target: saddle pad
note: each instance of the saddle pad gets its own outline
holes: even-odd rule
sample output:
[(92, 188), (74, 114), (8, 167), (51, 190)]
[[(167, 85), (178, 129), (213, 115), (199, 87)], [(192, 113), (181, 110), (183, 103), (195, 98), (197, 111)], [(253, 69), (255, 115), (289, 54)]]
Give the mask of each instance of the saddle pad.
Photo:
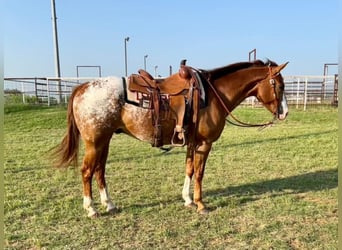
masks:
[(122, 77), (125, 101), (126, 102), (130, 104), (132, 104), (136, 106), (140, 106), (140, 102), (138, 97), (138, 92), (134, 92), (130, 90), (129, 90), (127, 82), (128, 80), (129, 82), (128, 78)]
[(207, 97), (206, 93), (208, 89), (208, 84), (206, 79), (203, 79), (202, 75), (197, 71), (194, 72), (200, 87), (200, 108), (204, 108), (207, 107), (208, 103)]

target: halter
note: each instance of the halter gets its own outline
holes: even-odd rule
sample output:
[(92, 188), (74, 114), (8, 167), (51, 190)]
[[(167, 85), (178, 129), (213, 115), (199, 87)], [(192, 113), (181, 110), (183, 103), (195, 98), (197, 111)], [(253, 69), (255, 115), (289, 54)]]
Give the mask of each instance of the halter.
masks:
[[(278, 112), (278, 109), (272, 120), (266, 123), (258, 124), (252, 124), (240, 121), (240, 120), (235, 117), (225, 104), (220, 96), (217, 92), (215, 88), (212, 84), (208, 78), (208, 83), (214, 94), (217, 98), (221, 104), (224, 109), (231, 118), (235, 120), (235, 122), (233, 122), (227, 118), (226, 119), (227, 122), (233, 125), (241, 127), (258, 127), (261, 129), (259, 130), (269, 127), (273, 125), (276, 120), (276, 116)], [(267, 67), (269, 68), (269, 72), (268, 74), (270, 77), (269, 83), (273, 86), (274, 93), (277, 100), (278, 100), (275, 88), (276, 83), (273, 77), (278, 75), (279, 73), (273, 76), (270, 65)]]

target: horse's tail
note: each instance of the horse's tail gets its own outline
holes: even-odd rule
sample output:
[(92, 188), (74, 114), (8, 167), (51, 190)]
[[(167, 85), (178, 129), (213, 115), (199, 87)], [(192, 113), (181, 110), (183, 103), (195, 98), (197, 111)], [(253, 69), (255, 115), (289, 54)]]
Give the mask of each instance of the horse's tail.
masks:
[(79, 87), (74, 89), (74, 90), (69, 100), (67, 111), (67, 132), (62, 141), (59, 145), (54, 148), (53, 152), (53, 156), (55, 159), (54, 166), (60, 168), (66, 168), (71, 165), (77, 168), (78, 164), (78, 159), (79, 143), (80, 133), (75, 122), (73, 110), (73, 101)]

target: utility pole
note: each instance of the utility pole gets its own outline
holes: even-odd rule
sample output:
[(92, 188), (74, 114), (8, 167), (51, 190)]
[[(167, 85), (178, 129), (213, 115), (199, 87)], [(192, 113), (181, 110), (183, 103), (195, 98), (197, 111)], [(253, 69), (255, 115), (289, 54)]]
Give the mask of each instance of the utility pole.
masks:
[(127, 42), (129, 41), (129, 37), (127, 37), (124, 39), (124, 43), (125, 57), (125, 74), (126, 78), (128, 74), (127, 70), (128, 72), (127, 67)]
[(157, 77), (157, 70), (158, 66), (157, 64), (154, 68), (155, 73), (155, 77)]
[[(60, 78), (61, 74), (60, 75), (60, 70), (59, 51), (58, 42), (57, 25), (57, 21), (55, 5), (55, 0), (51, 0), (52, 21), (53, 35), (54, 45), (55, 63), (55, 74), (56, 78)], [(59, 95), (59, 103), (61, 103), (62, 96), (61, 89), (61, 83), (58, 79), (57, 88)]]
[(144, 57), (144, 69), (146, 72), (146, 60), (148, 56), (147, 53)]

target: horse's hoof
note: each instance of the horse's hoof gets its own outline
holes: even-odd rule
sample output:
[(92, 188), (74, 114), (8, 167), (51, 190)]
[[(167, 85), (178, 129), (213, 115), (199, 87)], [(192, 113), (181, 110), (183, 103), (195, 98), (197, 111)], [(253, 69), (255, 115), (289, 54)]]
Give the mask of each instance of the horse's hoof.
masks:
[(121, 212), (121, 209), (116, 207), (112, 207), (114, 208), (107, 209), (107, 213), (110, 214), (115, 214)]
[(192, 209), (197, 208), (196, 204), (192, 202), (188, 204), (183, 205), (187, 208)]
[(101, 216), (100, 215), (98, 212), (94, 212), (96, 213), (90, 213), (88, 214), (88, 218), (95, 219)]
[(208, 215), (209, 214), (209, 210), (205, 208), (203, 208), (201, 209), (196, 211), (201, 215)]

